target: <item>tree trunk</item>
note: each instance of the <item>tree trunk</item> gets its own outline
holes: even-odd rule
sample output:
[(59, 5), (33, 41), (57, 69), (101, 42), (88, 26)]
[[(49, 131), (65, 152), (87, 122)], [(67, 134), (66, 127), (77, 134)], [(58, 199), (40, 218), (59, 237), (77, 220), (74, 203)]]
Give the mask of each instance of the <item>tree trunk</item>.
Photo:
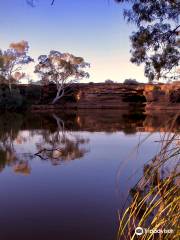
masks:
[[(55, 104), (60, 98), (64, 96), (64, 88), (63, 90), (61, 89), (59, 89), (57, 92), (56, 97), (53, 99), (52, 104)], [(62, 90), (62, 92), (60, 95), (61, 90)]]
[(61, 97), (57, 97), (57, 96), (53, 99), (52, 104), (55, 104), (60, 98)]
[(11, 95), (12, 92), (12, 88), (10, 80), (8, 81), (8, 85), (10, 93)]

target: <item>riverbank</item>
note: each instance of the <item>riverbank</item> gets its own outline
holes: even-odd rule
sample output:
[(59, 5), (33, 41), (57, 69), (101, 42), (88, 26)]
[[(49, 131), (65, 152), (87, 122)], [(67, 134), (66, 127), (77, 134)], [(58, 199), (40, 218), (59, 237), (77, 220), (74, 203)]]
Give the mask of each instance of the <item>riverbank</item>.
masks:
[(134, 84), (110, 83), (101, 83), (75, 84), (71, 90), (70, 88), (67, 95), (67, 93), (54, 105), (51, 104), (52, 100), (56, 93), (56, 86), (52, 84), (46, 86), (32, 85), (14, 85), (11, 95), (6, 85), (0, 85), (0, 108), (4, 107), (8, 109), (17, 108), (28, 108), (34, 111), (56, 111), (64, 109), (111, 109), (128, 110), (132, 111), (138, 109), (145, 111), (158, 111), (165, 110), (174, 112), (180, 110), (180, 83), (177, 82), (172, 84)]

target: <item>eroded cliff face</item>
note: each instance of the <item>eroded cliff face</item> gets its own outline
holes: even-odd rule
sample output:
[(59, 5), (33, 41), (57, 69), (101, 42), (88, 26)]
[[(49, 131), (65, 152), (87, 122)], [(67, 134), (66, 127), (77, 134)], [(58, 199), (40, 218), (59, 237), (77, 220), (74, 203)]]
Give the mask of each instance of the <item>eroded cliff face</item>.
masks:
[[(77, 84), (71, 92), (66, 95), (55, 105), (49, 105), (48, 108), (52, 110), (57, 109), (65, 108), (90, 109), (113, 109), (130, 110), (138, 108), (144, 109), (146, 111), (153, 111), (166, 110), (171, 111), (180, 110), (180, 82), (169, 84), (145, 84), (129, 85), (117, 83), (113, 83), (107, 84), (103, 83), (81, 84)], [(55, 94), (55, 88), (51, 86), (43, 88), (42, 104), (48, 102), (50, 97), (52, 98)], [(41, 104), (40, 108), (45, 110), (48, 106)]]
[[(157, 111), (161, 110), (174, 111), (180, 110), (180, 82), (169, 84), (142, 84), (130, 85), (118, 83), (112, 83), (108, 84), (104, 83), (75, 84), (73, 88), (68, 90), (68, 93), (54, 105), (51, 104), (53, 98), (56, 94), (56, 87), (53, 83), (47, 86), (27, 85), (19, 85), (13, 86), (18, 90), (15, 97), (19, 97), (35, 110), (44, 111), (52, 111), (60, 109), (111, 109), (130, 110), (142, 109), (147, 112), (152, 111)], [(2, 102), (6, 102), (10, 93), (7, 86), (1, 84), (0, 89), (0, 107)]]
[[(144, 103), (145, 105), (146, 100), (143, 94), (144, 88), (144, 84), (134, 85), (114, 84), (96, 83), (91, 84), (76, 84), (73, 89), (60, 100), (58, 101), (56, 105), (49, 105), (47, 108), (51, 110), (64, 108), (91, 109), (119, 109), (124, 110), (136, 108), (144, 108)], [(34, 109), (40, 109), (45, 110), (47, 107), (47, 105), (43, 105), (49, 102), (49, 97), (55, 95), (55, 88), (52, 86), (46, 86), (43, 90), (41, 101), (41, 105), (37, 106), (34, 106)]]
[(91, 108), (112, 109), (125, 109), (135, 107), (142, 107), (144, 103), (146, 100), (143, 94), (144, 89), (143, 85), (135, 85), (113, 84), (87, 84), (89, 85), (80, 86), (79, 90), (76, 96), (78, 108)]
[(148, 112), (154, 110), (152, 111), (166, 110), (171, 111), (180, 110), (180, 82), (173, 82), (175, 83), (167, 84), (157, 84), (159, 85), (148, 84), (144, 85), (144, 93), (143, 93), (145, 97), (147, 102), (146, 105), (146, 111)]

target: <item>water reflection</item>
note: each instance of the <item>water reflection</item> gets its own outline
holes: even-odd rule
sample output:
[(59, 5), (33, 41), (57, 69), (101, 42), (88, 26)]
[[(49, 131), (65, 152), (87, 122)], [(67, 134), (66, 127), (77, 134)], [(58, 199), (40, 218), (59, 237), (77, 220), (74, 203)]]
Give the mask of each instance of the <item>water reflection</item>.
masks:
[[(149, 166), (144, 166), (144, 172), (142, 168), (146, 161), (154, 156), (160, 144), (155, 141), (160, 139), (161, 132), (167, 131), (167, 122), (172, 118), (172, 114), (148, 115), (139, 112), (129, 113), (116, 110), (112, 111), (108, 110), (92, 111), (77, 111), (42, 114), (37, 113), (17, 114), (4, 113), (0, 115), (0, 194), (1, 198), (0, 231), (0, 239), (12, 239), (25, 240), (40, 239), (67, 240), (71, 239), (86, 240), (104, 240), (117, 239), (118, 220), (117, 213), (131, 189), (137, 192), (140, 186), (133, 187), (146, 171), (152, 176)], [(143, 142), (141, 147), (133, 155), (129, 154), (139, 142)], [(180, 126), (178, 118), (176, 124), (170, 129), (176, 132)], [(117, 173), (122, 165), (122, 170), (117, 182)], [(130, 178), (135, 173), (137, 172), (137, 177)], [(150, 132), (154, 132), (149, 138)], [(144, 137), (148, 140), (143, 141)], [(11, 231), (8, 230), (11, 225)]]
[[(122, 131), (126, 134), (134, 134), (138, 131), (166, 131), (166, 122), (162, 123), (162, 118), (167, 120), (168, 122), (172, 115), (168, 114), (168, 118), (162, 115), (149, 115), (147, 116), (138, 112), (130, 114), (126, 112), (118, 111), (119, 110), (113, 111), (106, 110), (95, 111), (76, 111), (47, 114), (39, 114), (35, 113), (22, 115), (23, 114), (12, 113), (14, 114), (5, 113), (0, 116), (0, 172), (7, 166), (12, 167), (15, 173), (21, 173), (27, 175), (31, 173), (31, 168), (30, 164), (32, 160), (38, 159), (50, 161), (54, 166), (65, 161), (73, 160), (81, 158), (89, 151), (89, 139), (78, 133), (82, 131), (95, 132), (100, 132), (113, 133), (118, 131)], [(177, 119), (176, 130), (179, 126), (179, 119)]]
[[(22, 115), (18, 114), (13, 114), (7, 113), (0, 116), (0, 172), (7, 166), (12, 167), (15, 173), (21, 173), (28, 176), (31, 172), (31, 168), (30, 164), (31, 160), (35, 160), (37, 156), (40, 160), (46, 160), (50, 161), (53, 165), (57, 165), (64, 161), (68, 161), (82, 158), (85, 154), (89, 151), (87, 147), (89, 140), (84, 138), (77, 133), (73, 132), (69, 129), (70, 130), (65, 129), (65, 123), (60, 117), (55, 114), (53, 114), (46, 116), (50, 125), (50, 126), (42, 124), (44, 120), (42, 116), (36, 116), (37, 118), (33, 119), (33, 122), (29, 121), (31, 118), (31, 116)], [(40, 120), (42, 125), (39, 125), (40, 129), (34, 129), (33, 123)], [(31, 124), (31, 129), (24, 130), (24, 126), (27, 124)], [(30, 148), (29, 152), (25, 149), (26, 143)], [(18, 147), (23, 145), (23, 151)], [(51, 123), (53, 123), (53, 128), (51, 128)], [(36, 122), (35, 125), (36, 128)]]
[(54, 133), (50, 133), (48, 130), (42, 132), (42, 141), (40, 141), (36, 144), (38, 151), (38, 152), (34, 154), (39, 157), (43, 160), (50, 160), (54, 166), (55, 165), (56, 165), (63, 161), (66, 161), (78, 159), (83, 157), (86, 152), (87, 154), (88, 150), (83, 146), (88, 143), (89, 139), (85, 139), (78, 135), (71, 132), (65, 130), (65, 124), (63, 120), (55, 114), (52, 114), (52, 116), (56, 121), (57, 125), (57, 129)]
[(16, 114), (5, 113), (7, 114), (3, 114), (0, 118), (0, 170), (1, 171), (4, 169), (6, 165), (8, 166), (12, 166), (16, 172), (19, 172), (19, 169), (22, 169), (22, 172), (26, 173), (30, 173), (30, 168), (27, 161), (23, 161), (17, 154), (15, 146), (15, 143), (21, 144), (24, 141), (26, 141), (26, 139), (22, 137), (18, 134), (22, 123), (22, 119), (20, 115)]

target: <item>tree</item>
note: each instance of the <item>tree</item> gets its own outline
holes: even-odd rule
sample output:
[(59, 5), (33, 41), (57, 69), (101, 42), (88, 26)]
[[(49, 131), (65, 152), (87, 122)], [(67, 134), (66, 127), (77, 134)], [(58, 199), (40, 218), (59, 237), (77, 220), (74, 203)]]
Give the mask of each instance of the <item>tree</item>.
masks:
[(177, 70), (179, 64), (180, 58), (180, 38), (179, 40), (180, 30), (179, 18), (180, 10), (180, 0), (153, 0), (115, 0), (121, 3), (128, 2), (128, 9), (124, 10), (124, 15), (128, 22), (135, 23), (138, 29), (136, 32), (133, 32), (130, 38), (132, 44), (132, 48), (131, 52), (132, 54), (131, 61), (136, 64), (139, 65), (143, 63), (145, 64), (145, 76), (149, 78), (149, 81), (153, 81), (155, 79), (159, 80), (160, 78), (167, 79), (178, 79), (180, 75)]
[(129, 85), (138, 85), (139, 84), (137, 80), (135, 79), (134, 79), (128, 78), (130, 79), (125, 79), (124, 82), (124, 84)]
[(25, 76), (25, 74), (21, 72), (22, 68), (23, 65), (31, 62), (34, 60), (29, 56), (27, 55), (29, 47), (27, 41), (20, 41), (22, 42), (12, 43), (10, 44), (9, 49), (8, 49), (4, 51), (0, 50), (0, 75), (2, 79), (4, 79), (5, 82), (8, 82), (8, 85), (11, 92), (11, 87), (12, 83), (17, 83), (21, 78)]
[(52, 102), (52, 104), (55, 104), (59, 99), (63, 97), (66, 90), (72, 87), (72, 85), (78, 81), (78, 80), (89, 77), (89, 74), (85, 71), (83, 69), (90, 66), (89, 63), (86, 63), (83, 58), (74, 56), (74, 55), (67, 53), (63, 53), (56, 51), (52, 50), (54, 51), (50, 51), (49, 55), (43, 55), (39, 56), (38, 60), (38, 64), (35, 67), (35, 73), (39, 73), (42, 78), (42, 83), (45, 85), (52, 83), (56, 84), (57, 92), (55, 97)]
[(105, 82), (107, 84), (113, 84), (114, 82), (114, 81), (110, 79), (106, 79)]
[[(26, 0), (26, 1), (30, 6), (34, 7), (35, 5), (35, 0)], [(50, 0), (51, 6), (54, 4), (55, 0)]]

